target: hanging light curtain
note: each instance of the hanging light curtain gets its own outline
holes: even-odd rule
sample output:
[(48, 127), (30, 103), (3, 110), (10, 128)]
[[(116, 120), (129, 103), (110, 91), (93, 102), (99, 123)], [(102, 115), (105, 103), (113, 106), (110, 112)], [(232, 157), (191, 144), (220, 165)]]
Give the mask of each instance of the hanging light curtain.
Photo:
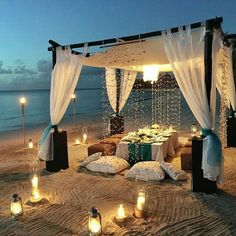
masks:
[[(233, 50), (232, 45), (228, 47), (223, 44), (221, 44), (221, 48), (217, 51), (216, 60), (216, 64), (217, 66), (215, 68), (214, 73), (217, 79), (216, 82), (218, 92), (219, 90), (220, 96), (222, 93), (222, 82), (223, 70), (222, 66), (226, 66), (225, 71), (224, 77), (225, 75), (226, 84), (223, 86), (225, 87), (226, 103), (226, 104), (229, 109), (231, 104), (233, 110), (236, 111), (236, 99), (235, 86), (233, 74), (232, 54)], [(223, 60), (225, 60), (225, 63), (223, 63)]]
[(211, 131), (214, 127), (215, 114), (215, 110), (214, 106), (216, 97), (216, 89), (213, 76), (210, 109), (209, 108), (205, 84), (204, 61), (204, 45), (205, 27), (200, 27), (196, 33), (196, 30), (194, 39), (192, 36), (191, 26), (187, 26), (185, 31), (183, 28), (179, 28), (179, 33), (173, 34), (169, 31), (163, 31), (162, 35), (164, 39), (164, 45), (167, 56), (179, 86), (192, 112), (205, 132), (206, 138), (204, 141), (203, 150), (202, 166), (204, 177), (214, 181), (217, 179), (220, 183), (222, 180), (222, 168), (221, 170), (222, 159), (221, 144), (219, 138)]
[[(123, 109), (130, 94), (134, 84), (136, 78), (137, 72), (135, 71), (122, 70), (121, 73), (120, 93), (119, 102), (119, 113)], [(116, 112), (117, 87), (116, 74), (116, 70), (113, 68), (106, 68), (106, 74), (105, 72), (106, 80), (106, 87), (109, 101), (111, 105), (114, 112)]]
[(122, 70), (121, 83), (120, 94), (119, 105), (119, 109), (120, 113), (121, 111), (125, 105), (128, 98), (131, 92), (136, 79), (137, 73), (136, 71), (132, 71)]
[(40, 143), (39, 158), (46, 160), (53, 160), (52, 138), (51, 131), (52, 126), (58, 125), (67, 109), (71, 99), (71, 94), (73, 94), (83, 65), (84, 55), (76, 55), (72, 54), (70, 47), (64, 50), (60, 47), (56, 48), (57, 61), (52, 71), (51, 83), (50, 98), (50, 111), (51, 123), (45, 130), (41, 138)]

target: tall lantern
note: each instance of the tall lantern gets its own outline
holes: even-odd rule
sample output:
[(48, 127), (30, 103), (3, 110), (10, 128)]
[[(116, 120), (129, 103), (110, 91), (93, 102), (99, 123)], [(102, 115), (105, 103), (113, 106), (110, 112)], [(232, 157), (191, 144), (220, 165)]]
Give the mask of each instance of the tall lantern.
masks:
[(102, 227), (101, 216), (100, 214), (94, 206), (89, 212), (89, 220), (88, 225), (89, 235), (92, 236), (100, 236), (102, 233)]
[(39, 159), (36, 159), (32, 162), (31, 167), (30, 179), (31, 183), (31, 195), (30, 200), (32, 203), (39, 202), (41, 199), (41, 197), (39, 189), (40, 171), (40, 163)]
[(22, 201), (18, 194), (13, 194), (12, 198), (11, 199), (10, 211), (11, 213), (12, 219), (16, 220), (17, 219), (21, 216), (23, 215), (23, 208)]
[(25, 97), (21, 97), (19, 100), (21, 106), (22, 118), (22, 126), (23, 134), (23, 138), (24, 146), (26, 142), (25, 139), (25, 107), (26, 101)]

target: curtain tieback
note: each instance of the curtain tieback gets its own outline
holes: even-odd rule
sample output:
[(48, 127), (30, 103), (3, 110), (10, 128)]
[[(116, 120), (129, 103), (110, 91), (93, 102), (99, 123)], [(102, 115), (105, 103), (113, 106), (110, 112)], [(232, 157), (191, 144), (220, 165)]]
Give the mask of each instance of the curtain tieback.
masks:
[(206, 144), (203, 151), (203, 155), (206, 155), (208, 164), (214, 166), (218, 166), (221, 164), (222, 160), (222, 151), (221, 142), (219, 138), (212, 130), (208, 129), (202, 129), (202, 133), (203, 135), (207, 141), (207, 146)]

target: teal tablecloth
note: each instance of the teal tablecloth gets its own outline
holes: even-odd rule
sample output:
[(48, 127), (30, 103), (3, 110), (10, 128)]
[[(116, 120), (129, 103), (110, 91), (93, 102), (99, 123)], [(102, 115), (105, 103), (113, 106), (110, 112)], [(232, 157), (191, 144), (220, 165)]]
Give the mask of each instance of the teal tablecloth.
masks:
[(128, 146), (128, 162), (132, 165), (133, 165), (138, 162), (143, 161), (151, 161), (152, 159), (152, 151), (151, 144), (147, 144), (133, 143), (129, 143)]

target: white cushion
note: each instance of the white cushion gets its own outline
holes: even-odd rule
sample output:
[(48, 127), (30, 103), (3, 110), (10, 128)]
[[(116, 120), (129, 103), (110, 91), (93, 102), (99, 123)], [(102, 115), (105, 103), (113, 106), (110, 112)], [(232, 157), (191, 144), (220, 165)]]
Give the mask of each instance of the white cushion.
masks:
[(89, 156), (85, 159), (83, 161), (80, 165), (80, 166), (84, 167), (88, 165), (90, 163), (97, 160), (102, 156), (102, 152), (98, 152), (96, 153), (95, 153)]
[(114, 174), (119, 172), (129, 167), (130, 166), (128, 162), (122, 158), (115, 156), (102, 156), (97, 160), (88, 164), (86, 167), (88, 169), (92, 171), (97, 172), (107, 173)]
[(153, 180), (151, 181), (159, 180), (163, 180), (165, 176), (165, 173), (161, 168), (159, 164), (159, 162), (153, 161), (146, 161), (142, 162), (139, 162), (134, 165), (126, 174), (125, 177), (128, 178), (137, 178), (144, 181)]
[(160, 161), (160, 165), (167, 174), (174, 180), (184, 180), (188, 179), (188, 177), (186, 173), (182, 170), (177, 170), (174, 166), (169, 163), (165, 162), (162, 161), (161, 163)]

